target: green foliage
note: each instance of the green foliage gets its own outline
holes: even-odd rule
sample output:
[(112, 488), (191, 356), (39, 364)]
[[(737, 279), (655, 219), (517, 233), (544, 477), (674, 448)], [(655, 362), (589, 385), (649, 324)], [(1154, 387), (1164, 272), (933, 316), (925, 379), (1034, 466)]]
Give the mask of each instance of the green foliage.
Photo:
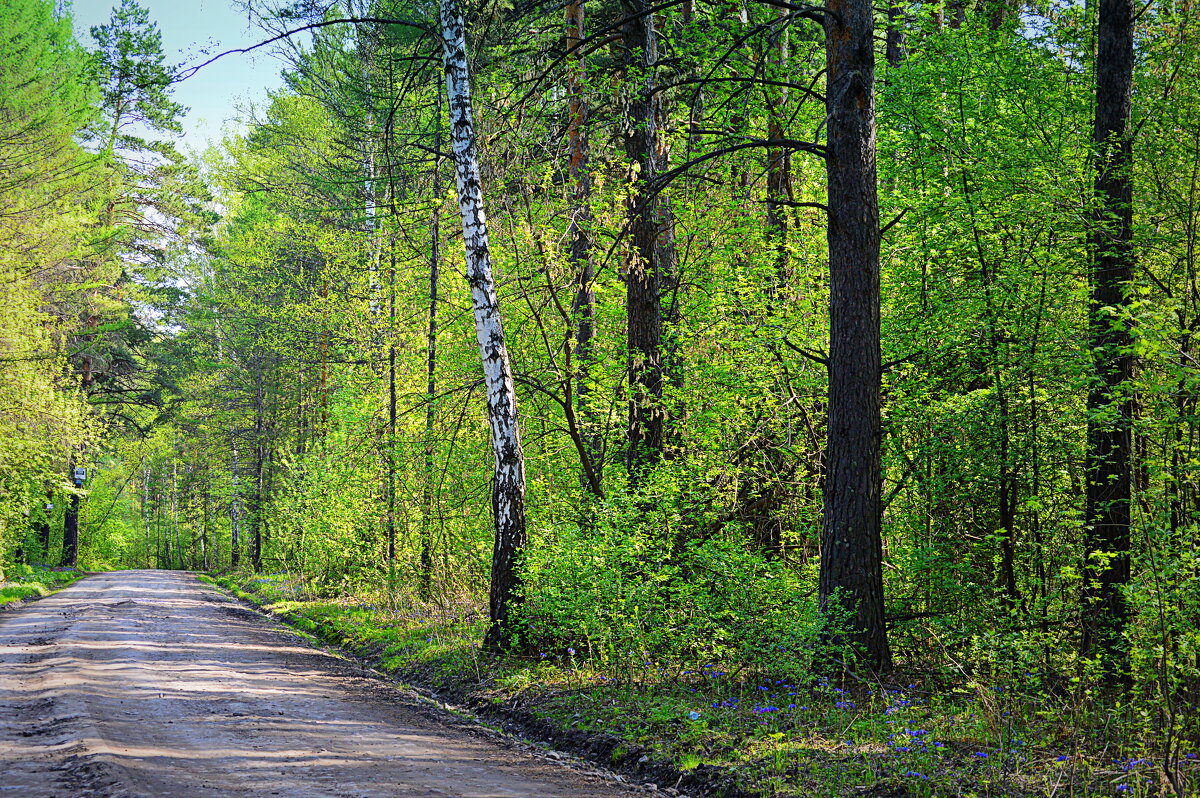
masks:
[[(441, 611), (387, 593), (362, 592), (333, 599), (308, 597), (309, 586), (289, 574), (223, 576), (214, 583), (276, 615), (320, 644), (338, 646), (413, 685), (437, 690), (439, 697), (472, 707), (487, 719), (533, 716), (567, 736), (590, 731), (604, 734), (610, 764), (622, 769), (673, 763), (680, 771), (728, 772), (738, 787), (778, 795), (854, 795), (866, 784), (905, 795), (1153, 794), (1162, 771), (1120, 734), (1138, 722), (1133, 707), (1108, 707), (1079, 679), (1064, 687), (1013, 666), (996, 680), (926, 678), (914, 683), (774, 679), (715, 660), (693, 670), (662, 662), (630, 668), (628, 658), (604, 662), (567, 650), (496, 659), (484, 655), (477, 644), (486, 624), (482, 616)], [(1186, 791), (1200, 785), (1200, 759), (1178, 753), (1178, 775)]]
[(153, 130), (177, 132), (181, 130), (178, 119), (186, 110), (170, 98), (170, 85), (173, 77), (165, 62), (160, 33), (146, 10), (134, 0), (120, 0), (107, 23), (92, 28), (91, 34), (97, 45), (93, 66), (98, 79), (103, 106), (111, 111), (110, 126), (104, 135), (105, 146), (110, 149), (144, 146), (141, 140), (125, 133), (132, 126), (139, 125)]
[[(878, 69), (884, 388), (884, 557), (889, 634), (904, 679), (879, 680), (824, 643), (816, 605), (826, 428), (827, 269), (824, 164), (797, 148), (782, 170), (762, 137), (802, 141), (826, 133), (821, 33), (805, 19), (765, 5), (664, 7), (656, 17), (663, 57), (652, 74), (622, 74), (618, 3), (588, 4), (588, 25), (599, 32), (576, 98), (589, 104), (586, 222), (596, 274), (592, 359), (583, 364), (569, 221), (582, 218), (563, 131), (567, 103), (558, 12), (536, 19), (510, 4), (469, 11), (486, 204), (523, 429), (530, 539), (515, 656), (494, 663), (478, 652), (492, 548), (491, 451), (453, 194), (436, 47), (404, 25), (326, 26), (288, 56), (286, 82), (245, 131), (204, 156), (203, 177), (163, 139), (178, 127), (158, 32), (143, 8), (123, 0), (87, 58), (49, 4), (24, 0), (0, 10), (0, 106), (13, 134), (0, 140), (0, 542), (0, 560), (54, 561), (72, 455), (94, 467), (83, 506), (81, 560), (88, 567), (156, 566), (233, 572), (227, 581), (321, 640), (342, 642), (398, 671), (483, 691), (486, 700), (523, 696), (565, 726), (619, 731), (618, 761), (646, 749), (691, 771), (719, 763), (759, 790), (832, 793), (855, 784), (912, 795), (1150, 792), (1145, 779), (1194, 778), (1200, 643), (1200, 438), (1196, 229), (1200, 229), (1200, 32), (1186, 7), (1152, 3), (1139, 16), (1134, 186), (1138, 275), (1111, 321), (1133, 334), (1136, 467), (1127, 688), (1105, 684), (1102, 668), (1079, 655), (1088, 415), (1089, 222), (1093, 213), (1093, 7), (1077, 2), (995, 19), (1008, 4), (908, 15), (903, 63)], [(680, 269), (662, 281), (668, 434), (662, 463), (632, 490), (627, 479), (629, 218), (637, 175), (621, 147), (633, 80), (659, 82), (665, 168), (682, 170), (664, 187)], [(337, 9), (255, 6), (267, 23), (314, 21)], [(382, 1), (358, 6), (382, 17), (430, 12)], [(597, 489), (581, 487), (581, 452), (593, 453)], [(821, 683), (832, 662), (860, 679)]]
[(47, 500), (60, 502), (67, 491), (62, 479), (66, 459), (75, 446), (93, 441), (98, 431), (88, 419), (81, 396), (63, 380), (67, 364), (63, 337), (72, 329), (67, 319), (92, 275), (79, 265), (90, 240), (91, 205), (95, 196), (95, 175), (87, 154), (76, 144), (79, 131), (93, 119), (95, 90), (87, 79), (87, 57), (72, 38), (69, 20), (55, 17), (53, 3), (25, 0), (0, 7), (0, 119), (4, 120), (5, 134), (0, 140), (0, 358), (5, 372), (0, 382), (0, 568), (19, 553), (32, 555), (42, 544), (31, 539), (34, 527), (47, 520), (43, 506)]
[(44, 597), (57, 590), (67, 586), (85, 575), (77, 571), (63, 570), (57, 571), (44, 567), (19, 564), (10, 568), (0, 576), (0, 607), (6, 604)]
[(525, 571), (529, 586), (521, 612), (522, 648), (558, 658), (579, 657), (620, 672), (638, 673), (659, 668), (698, 668), (706, 663), (735, 662), (753, 672), (798, 678), (809, 672), (817, 649), (818, 623), (808, 586), (785, 563), (767, 560), (738, 541), (724, 538), (688, 542), (675, 552), (670, 541), (679, 539), (681, 519), (648, 514), (633, 506), (603, 509), (586, 532), (569, 526), (549, 541), (544, 540), (531, 552)]

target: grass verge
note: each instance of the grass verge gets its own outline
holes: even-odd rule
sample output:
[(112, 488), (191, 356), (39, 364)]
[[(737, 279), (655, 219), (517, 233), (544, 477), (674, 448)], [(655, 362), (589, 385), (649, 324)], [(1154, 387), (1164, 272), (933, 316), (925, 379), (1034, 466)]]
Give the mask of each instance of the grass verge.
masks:
[(322, 597), (283, 574), (251, 576), (234, 574), (205, 580), (272, 612), (303, 633), (344, 649), (401, 680), (468, 707), (490, 721), (586, 757), (641, 781), (693, 795), (848, 796), (1155, 796), (1200, 794), (1200, 758), (1195, 740), (1156, 745), (1150, 721), (1131, 708), (1065, 685), (1045, 684), (1032, 672), (1016, 683), (912, 673), (895, 682), (833, 683), (823, 678), (767, 678), (719, 661), (694, 669), (671, 668), (636, 655), (618, 664), (585, 662), (574, 650), (497, 659), (479, 649), (486, 619), (472, 608), (431, 610), (384, 594)]
[(86, 573), (75, 570), (57, 570), (42, 566), (16, 565), (9, 569), (5, 574), (4, 582), (0, 582), (0, 608), (43, 597), (67, 586), (82, 578)]

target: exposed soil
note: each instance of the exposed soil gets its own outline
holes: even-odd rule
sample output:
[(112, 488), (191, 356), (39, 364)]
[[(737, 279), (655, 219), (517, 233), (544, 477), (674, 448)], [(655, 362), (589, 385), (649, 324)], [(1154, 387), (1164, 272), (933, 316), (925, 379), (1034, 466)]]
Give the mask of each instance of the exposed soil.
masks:
[(56, 798), (60, 796), (346, 796), (441, 796), (567, 798), (631, 796), (642, 792), (593, 767), (560, 765), (561, 754), (543, 751), (465, 721), (379, 679), (352, 662), (309, 646), (304, 640), (182, 572), (128, 571), (93, 575), (46, 599), (0, 616), (0, 793)]
[[(535, 741), (538, 747), (556, 749), (538, 753), (562, 761), (564, 752), (581, 760), (570, 763), (577, 766), (587, 761), (598, 767), (607, 778), (618, 774), (627, 784), (643, 786), (652, 792), (660, 785), (665, 795), (683, 798), (757, 798), (763, 793), (740, 787), (734, 773), (724, 767), (703, 763), (691, 768), (682, 768), (675, 762), (661, 757), (651, 748), (608, 732), (579, 728), (538, 711), (543, 698), (532, 690), (499, 703), (476, 681), (447, 680), (444, 673), (419, 665), (391, 672), (386, 678), (402, 680), (405, 686), (432, 703), (473, 720), (482, 719), (516, 738)], [(381, 652), (349, 649), (327, 638), (322, 647), (328, 646), (340, 655), (367, 668), (382, 668)], [(243, 593), (239, 599), (242, 603), (287, 625), (293, 620)]]

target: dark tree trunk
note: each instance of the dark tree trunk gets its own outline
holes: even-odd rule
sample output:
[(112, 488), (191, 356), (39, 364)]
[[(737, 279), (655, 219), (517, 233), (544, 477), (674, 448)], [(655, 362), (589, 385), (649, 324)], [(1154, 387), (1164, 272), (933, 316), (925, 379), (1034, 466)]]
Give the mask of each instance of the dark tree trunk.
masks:
[(1005, 388), (1000, 381), (999, 369), (997, 365), (996, 384), (995, 388), (1000, 399), (1000, 426), (998, 508), (1000, 540), (1000, 568), (999, 581), (1010, 609), (1016, 609), (1022, 600), (1017, 582), (1015, 562), (1016, 556), (1016, 512), (1018, 500), (1017, 476), (1011, 463), (1010, 414)]
[(905, 13), (900, 0), (892, 0), (888, 6), (887, 18), (888, 22), (886, 37), (886, 58), (888, 65), (892, 68), (899, 67), (907, 55), (907, 44), (904, 26), (905, 22)]
[(230, 543), (231, 547), (230, 566), (235, 569), (239, 566), (241, 550), (240, 532), (241, 509), (238, 473), (240, 466), (237, 443), (236, 439), (231, 442), (231, 492), (229, 512), (230, 518)]
[(880, 390), (881, 386), (879, 248), (875, 150), (873, 16), (870, 0), (831, 0), (826, 18), (828, 139), (826, 152), (828, 183), (830, 282), (830, 320), (828, 438), (818, 599), (823, 609), (836, 599), (849, 614), (850, 629), (834, 630), (839, 638), (854, 645), (866, 665), (875, 670), (889, 670), (891, 661), (885, 627), (882, 569), (880, 448), (881, 444)]
[[(62, 550), (60, 560), (60, 566), (73, 568), (77, 566), (78, 543), (78, 520), (80, 508), (80, 497), (76, 492), (69, 497), (64, 510), (64, 520)], [(74, 460), (70, 466), (70, 472), (74, 471)]]
[[(572, 306), (575, 323), (574, 379), (577, 422), (585, 427), (581, 432), (583, 462), (580, 475), (581, 487), (594, 493), (599, 489), (599, 478), (595, 472), (599, 450), (595, 415), (590, 403), (590, 374), (592, 365), (595, 309), (594, 268), (591, 258), (590, 221), (591, 184), (588, 169), (588, 144), (585, 127), (589, 109), (584, 94), (584, 80), (586, 76), (586, 58), (581, 49), (570, 56), (567, 76), (569, 169), (573, 190), (569, 222), (570, 259), (576, 278), (576, 291)], [(581, 46), (584, 37), (584, 0), (568, 0), (565, 13), (566, 43), (568, 51)]]
[[(789, 257), (787, 248), (788, 222), (786, 203), (792, 198), (790, 150), (783, 147), (768, 147), (767, 152), (767, 223), (772, 235), (772, 242), (776, 249), (776, 283), (779, 288), (786, 284)], [(767, 60), (773, 71), (772, 78), (781, 81), (787, 81), (789, 27), (787, 23), (787, 11), (779, 8), (780, 23), (772, 33), (773, 38)], [(780, 140), (788, 138), (784, 124), (788, 94), (785, 87), (770, 95), (770, 106), (767, 123), (767, 140)]]
[(265, 504), (266, 460), (264, 409), (265, 395), (263, 383), (262, 364), (260, 361), (256, 377), (255, 416), (254, 426), (255, 444), (254, 471), (254, 485), (249, 515), (249, 520), (251, 527), (251, 565), (255, 572), (261, 571), (263, 535), (263, 512)]
[(51, 541), (51, 515), (53, 511), (53, 491), (48, 488), (45, 492), (45, 501), (43, 507), (43, 516), (38, 522), (36, 528), (40, 553), (40, 564), (50, 564), (49, 556)]
[(988, 24), (990, 29), (994, 31), (1000, 30), (1004, 26), (1011, 15), (1016, 5), (1013, 0), (992, 0), (989, 5), (988, 14)]
[[(426, 365), (426, 405), (423, 453), (422, 521), (419, 559), (420, 574), (419, 593), (422, 599), (428, 599), (431, 594), (433, 573), (433, 524), (434, 445), (437, 343), (438, 326), (437, 313), (440, 264), (440, 205), (432, 210), (430, 222), (430, 267)], [(437, 103), (437, 130), (434, 148), (440, 152), (442, 145), (441, 116), (441, 101), (440, 94)], [(441, 192), (440, 157), (435, 156), (433, 176), (435, 191)]]
[(496, 286), (490, 259), (490, 250), (473, 123), (463, 16), (457, 0), (441, 0), (440, 17), (452, 146), (456, 168), (456, 182), (463, 232), (467, 279), (471, 289), (475, 324), (484, 373), (490, 429), (495, 460), (493, 499), (495, 532), (490, 591), (490, 626), (483, 645), (495, 652), (514, 643), (512, 610), (521, 599), (522, 586), (518, 563), (526, 544), (525, 475), (513, 375), (506, 346)]
[(949, 25), (951, 29), (958, 30), (965, 23), (966, 15), (966, 8), (964, 0), (952, 0), (947, 5), (947, 9), (950, 13), (950, 18)]
[(663, 403), (664, 366), (662, 349), (663, 333), (662, 293), (664, 267), (663, 256), (672, 257), (660, 241), (670, 220), (662, 195), (652, 195), (653, 181), (660, 169), (660, 96), (655, 90), (654, 70), (657, 62), (657, 33), (647, 0), (629, 0), (624, 4), (627, 17), (623, 25), (626, 78), (631, 82), (624, 141), (627, 156), (638, 168), (636, 187), (630, 199), (629, 226), (632, 242), (632, 256), (626, 270), (629, 409), (627, 436), (627, 462), (631, 485), (636, 486), (646, 470), (661, 459), (664, 446), (665, 410)]
[[(81, 501), (80, 495), (76, 493), (69, 497), (64, 513), (64, 530), (60, 566), (76, 568), (78, 549), (78, 523)], [(85, 399), (89, 397), (95, 378), (92, 356), (84, 354), (81, 360), (80, 390)], [(88, 332), (80, 340), (91, 343), (94, 339), (99, 318), (92, 314), (86, 321)], [(69, 475), (73, 480), (76, 460), (73, 456), (68, 464)], [(76, 483), (76, 487), (82, 487), (81, 483)]]
[[(704, 84), (701, 80), (700, 61), (691, 63), (686, 72), (686, 79), (696, 82), (695, 87), (690, 89), (688, 116), (688, 140), (686, 156), (688, 160), (700, 155), (702, 142), (701, 121), (704, 116), (705, 103)], [(683, 26), (690, 40), (688, 46), (702, 48), (703, 32), (702, 24), (698, 23), (695, 12), (695, 0), (685, 0), (681, 8)], [(685, 178), (689, 190), (695, 184), (689, 173)], [(703, 165), (700, 170), (707, 170)]]
[(49, 563), (49, 552), (51, 540), (51, 524), (48, 518), (42, 520), (38, 523), (37, 532), (41, 552), (40, 563)]
[[(387, 462), (387, 558), (390, 583), (394, 579), (395, 571), (397, 527), (396, 521), (397, 509), (397, 464), (396, 460), (398, 407), (397, 386), (397, 348), (393, 339), (388, 345), (388, 423)], [(389, 292), (389, 335), (394, 336), (396, 325), (396, 272), (395, 241), (390, 246)]]
[(1130, 578), (1130, 515), (1132, 484), (1132, 400), (1128, 389), (1134, 367), (1129, 330), (1111, 309), (1127, 306), (1126, 290), (1133, 273), (1132, 226), (1132, 165), (1131, 110), (1134, 20), (1131, 0), (1101, 0), (1099, 9), (1094, 142), (1097, 150), (1096, 209), (1088, 241), (1093, 260), (1091, 277), (1090, 342), (1097, 374), (1088, 398), (1087, 482), (1084, 520), (1086, 541), (1082, 621), (1082, 649), (1086, 655), (1102, 655), (1113, 671), (1123, 671), (1123, 633), (1129, 613), (1122, 590)]
[(209, 571), (211, 568), (208, 539), (209, 523), (209, 496), (208, 487), (210, 483), (205, 474), (204, 487), (201, 495), (200, 532), (201, 566), (204, 571)]

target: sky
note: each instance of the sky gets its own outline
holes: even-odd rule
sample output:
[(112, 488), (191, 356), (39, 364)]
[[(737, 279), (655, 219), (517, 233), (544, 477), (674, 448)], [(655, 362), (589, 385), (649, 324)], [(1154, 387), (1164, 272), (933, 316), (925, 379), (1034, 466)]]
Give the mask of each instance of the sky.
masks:
[[(265, 102), (267, 90), (280, 87), (280, 64), (264, 49), (255, 53), (227, 55), (175, 86), (174, 99), (190, 109), (182, 121), (184, 147), (199, 151), (220, 140), (223, 128), (239, 115), (238, 109), (251, 104), (259, 106)], [(235, 9), (230, 0), (138, 0), (161, 30), (165, 59), (171, 64), (195, 65), (220, 52), (257, 43), (263, 38), (261, 32), (248, 26), (245, 14)], [(117, 0), (73, 0), (71, 8), (77, 39), (89, 49), (95, 45), (89, 33), (91, 27), (106, 22)]]

